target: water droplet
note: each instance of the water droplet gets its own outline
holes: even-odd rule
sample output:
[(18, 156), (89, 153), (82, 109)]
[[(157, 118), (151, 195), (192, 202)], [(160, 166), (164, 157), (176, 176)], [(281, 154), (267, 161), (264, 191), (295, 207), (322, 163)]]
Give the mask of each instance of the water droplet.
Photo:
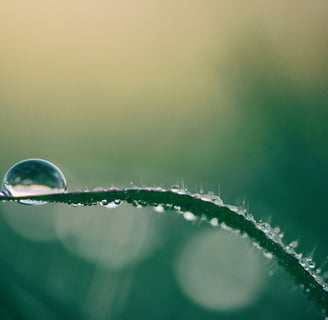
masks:
[(192, 212), (185, 212), (183, 215), (185, 219), (189, 221), (193, 221), (197, 219), (197, 215), (196, 217)]
[(218, 219), (217, 218), (213, 218), (210, 220), (210, 224), (215, 227), (218, 227), (219, 225)]
[(308, 262), (308, 264), (310, 268), (310, 269), (314, 269), (316, 265), (314, 261), (312, 260)]
[(309, 258), (305, 258), (300, 260), (300, 264), (302, 265), (305, 270), (314, 269), (315, 267), (315, 263), (312, 259), (312, 258), (307, 257)]
[(96, 187), (91, 190), (94, 192), (100, 192), (104, 191), (104, 188), (102, 187)]
[(163, 213), (165, 210), (163, 206), (164, 205), (156, 205), (158, 206), (154, 207), (154, 210), (159, 213)]
[(298, 244), (298, 241), (294, 240), (296, 241), (293, 241), (288, 245), (293, 248), (297, 248)]
[(285, 249), (288, 254), (293, 254), (291, 255), (295, 254), (295, 252), (294, 248), (290, 247), (291, 246), (286, 246)]
[(180, 186), (176, 184), (171, 186), (171, 191), (174, 192), (179, 192), (180, 190)]
[(102, 206), (109, 209), (117, 208), (120, 204), (115, 203), (115, 201), (111, 201), (113, 202), (108, 202), (107, 204), (103, 204), (101, 203)]
[(262, 223), (258, 226), (260, 226), (260, 228), (263, 232), (268, 233), (271, 229), (270, 225), (267, 223)]
[(232, 231), (232, 228), (229, 226), (225, 224), (227, 223), (222, 222), (220, 225), (222, 229), (228, 231)]
[(281, 231), (279, 227), (276, 227), (272, 230), (277, 234), (281, 233), (279, 232)]
[(246, 214), (246, 219), (254, 223), (256, 222), (254, 216), (251, 214)]
[(315, 273), (319, 275), (321, 273), (321, 269), (319, 268), (315, 270)]
[(76, 207), (82, 207), (85, 206), (81, 203), (71, 203), (71, 206)]
[(214, 195), (212, 198), (212, 200), (216, 205), (221, 206), (223, 205), (223, 203), (222, 199), (218, 196)]
[[(3, 180), (2, 186), (2, 190), (6, 195), (15, 197), (22, 196), (29, 196), (46, 194), (61, 193), (67, 189), (66, 179), (60, 169), (50, 162), (40, 159), (27, 159), (17, 163), (8, 170)], [(23, 204), (43, 204), (47, 202), (42, 201), (20, 200), (19, 202)]]
[(267, 251), (263, 251), (263, 255), (268, 259), (272, 259), (273, 258), (273, 254), (272, 253)]
[(173, 205), (173, 209), (178, 212), (181, 212), (181, 207), (177, 205)]
[(277, 243), (282, 244), (282, 242), (278, 235), (276, 235), (278, 234), (272, 231), (270, 231), (267, 233), (267, 237)]
[(106, 206), (108, 204), (108, 200), (104, 199), (102, 200), (101, 200), (99, 204), (102, 206)]

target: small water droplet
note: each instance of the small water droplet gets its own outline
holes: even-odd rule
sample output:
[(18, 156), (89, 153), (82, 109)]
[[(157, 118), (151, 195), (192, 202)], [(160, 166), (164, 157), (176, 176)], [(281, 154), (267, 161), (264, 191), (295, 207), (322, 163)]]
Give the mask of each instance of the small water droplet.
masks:
[(272, 230), (277, 234), (281, 233), (279, 232), (281, 231), (279, 227), (276, 227)]
[(180, 190), (180, 186), (177, 184), (175, 184), (171, 186), (171, 191), (174, 192), (179, 192)]
[[(2, 190), (6, 195), (15, 197), (22, 196), (29, 196), (46, 194), (61, 193), (66, 191), (67, 187), (66, 179), (60, 169), (50, 162), (40, 159), (27, 159), (17, 163), (8, 170), (3, 180), (2, 186)], [(19, 202), (23, 204), (30, 204), (34, 205), (47, 203), (43, 201), (20, 200)]]
[(296, 241), (293, 241), (288, 245), (293, 248), (297, 248), (298, 244), (298, 241), (294, 240)]
[(253, 215), (251, 214), (246, 214), (246, 219), (254, 223), (255, 223), (255, 219)]
[(308, 264), (310, 268), (310, 269), (314, 269), (316, 265), (314, 261), (312, 260), (308, 262)]
[(262, 248), (259, 243), (258, 243), (254, 241), (252, 243), (255, 248), (258, 249), (262, 249)]
[(293, 254), (291, 255), (295, 254), (295, 252), (294, 248), (290, 247), (291, 246), (286, 246), (285, 249), (288, 254)]
[(213, 218), (210, 220), (210, 224), (215, 227), (218, 227), (219, 225), (218, 219), (217, 218)]
[(268, 259), (272, 259), (273, 258), (273, 254), (271, 252), (263, 251), (263, 255)]
[(83, 204), (79, 203), (71, 203), (71, 206), (76, 207), (80, 207), (85, 206)]
[(222, 229), (228, 231), (232, 231), (232, 228), (230, 226), (226, 225), (225, 221), (224, 223), (223, 221), (220, 225)]
[(300, 260), (302, 257), (302, 253), (298, 253), (294, 252), (294, 254), (293, 254), (296, 259)]
[(261, 230), (265, 233), (268, 233), (271, 229), (270, 225), (267, 223), (262, 223), (259, 225)]
[(184, 212), (183, 215), (185, 219), (189, 221), (193, 221), (197, 219), (197, 215), (196, 217), (192, 212)]
[(274, 231), (270, 231), (267, 233), (267, 237), (273, 241), (277, 243), (282, 244), (282, 242), (278, 235)]
[(108, 200), (104, 199), (100, 201), (100, 205), (102, 206), (106, 206), (108, 204)]
[(313, 258), (307, 257), (309, 258), (305, 258), (300, 260), (300, 264), (302, 265), (305, 270), (314, 269), (315, 267), (315, 262), (311, 259)]
[(219, 196), (215, 195), (212, 197), (213, 204), (214, 203), (219, 206), (222, 206), (223, 205), (223, 201), (222, 200)]
[(154, 210), (159, 213), (163, 213), (165, 211), (165, 207), (164, 209), (163, 205), (156, 205), (158, 206), (154, 207)]
[(115, 201), (111, 201), (113, 202), (108, 202), (106, 205), (100, 204), (104, 207), (110, 209), (116, 208), (121, 204), (116, 204)]

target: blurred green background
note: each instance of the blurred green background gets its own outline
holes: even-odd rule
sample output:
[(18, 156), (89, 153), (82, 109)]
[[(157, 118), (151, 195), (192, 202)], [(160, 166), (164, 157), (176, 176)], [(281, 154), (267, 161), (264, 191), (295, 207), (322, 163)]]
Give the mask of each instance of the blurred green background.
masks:
[[(4, 174), (11, 165), (20, 160), (35, 157), (52, 161), (64, 171), (70, 190), (100, 187), (139, 185), (168, 187), (178, 182), (194, 192), (201, 190), (219, 192), (225, 202), (247, 206), (257, 219), (267, 220), (284, 231), (286, 242), (298, 239), (300, 251), (313, 256), (319, 267), (327, 261), (327, 245), (328, 117), (328, 2), (322, 0), (290, 2), (280, 1), (122, 1), (2, 0), (0, 12), (0, 59), (1, 153), (0, 170)], [(10, 203), (0, 203), (0, 319), (320, 319), (320, 314), (284, 270), (253, 247), (248, 239), (198, 223), (192, 223), (173, 213), (158, 213), (150, 209), (135, 209), (124, 205), (114, 210), (99, 208), (74, 208), (64, 205), (26, 206)]]

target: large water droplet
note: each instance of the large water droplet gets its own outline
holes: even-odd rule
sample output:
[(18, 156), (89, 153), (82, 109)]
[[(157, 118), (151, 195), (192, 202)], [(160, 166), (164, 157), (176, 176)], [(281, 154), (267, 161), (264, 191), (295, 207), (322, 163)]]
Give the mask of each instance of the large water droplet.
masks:
[[(8, 196), (18, 197), (21, 196), (29, 196), (64, 192), (67, 187), (66, 179), (60, 169), (50, 162), (40, 159), (27, 159), (17, 163), (8, 170), (3, 180), (2, 187), (2, 191)], [(42, 204), (47, 203), (42, 201), (20, 200), (19, 202), (23, 204)]]

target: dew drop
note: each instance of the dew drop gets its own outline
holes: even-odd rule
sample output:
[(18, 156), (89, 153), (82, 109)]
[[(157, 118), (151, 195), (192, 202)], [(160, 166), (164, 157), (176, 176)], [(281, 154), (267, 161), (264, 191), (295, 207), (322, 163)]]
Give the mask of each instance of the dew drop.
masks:
[(158, 206), (154, 207), (154, 210), (159, 213), (163, 213), (165, 210), (164, 206), (162, 205), (156, 205)]
[(273, 254), (272, 253), (267, 251), (263, 251), (264, 258), (265, 257), (268, 259), (272, 259), (273, 258)]
[(106, 206), (108, 204), (108, 200), (104, 199), (102, 200), (101, 200), (99, 204), (102, 206)]
[(171, 191), (174, 192), (179, 192), (180, 190), (180, 186), (176, 184), (171, 186)]
[(252, 221), (254, 222), (255, 220), (253, 215), (251, 214), (247, 214), (246, 217), (247, 220)]
[(309, 258), (305, 258), (300, 260), (300, 264), (302, 265), (305, 270), (314, 269), (315, 267), (315, 262), (311, 259), (313, 258), (307, 257)]
[(282, 242), (278, 235), (276, 235), (278, 234), (272, 231), (270, 231), (267, 233), (267, 237), (273, 241), (277, 243), (281, 244)]
[(230, 226), (226, 225), (227, 224), (223, 222), (222, 221), (220, 225), (222, 229), (228, 231), (232, 231), (232, 228)]
[(272, 230), (277, 234), (281, 233), (279, 232), (281, 231), (279, 227), (276, 227)]
[(115, 201), (114, 201), (110, 202), (107, 202), (107, 204), (102, 204), (101, 202), (101, 206), (104, 206), (102, 207), (110, 209), (117, 208), (120, 204), (115, 203)]
[(270, 225), (267, 223), (262, 223), (258, 226), (260, 226), (260, 228), (263, 232), (268, 233), (271, 229)]
[(288, 254), (295, 254), (295, 252), (294, 248), (290, 247), (291, 246), (287, 246), (286, 245), (285, 250)]
[(191, 212), (184, 212), (183, 216), (184, 216), (185, 219), (189, 221), (193, 221), (197, 219), (197, 217)]
[[(14, 197), (40, 195), (46, 194), (61, 193), (66, 191), (67, 187), (66, 179), (60, 169), (50, 162), (40, 159), (27, 159), (17, 163), (8, 170), (3, 180), (2, 187), (2, 191), (5, 195)], [(47, 203), (43, 201), (21, 200), (19, 202), (23, 204), (29, 204), (34, 205)]]
[(219, 206), (222, 206), (223, 204), (223, 203), (222, 199), (218, 196), (214, 195), (211, 200), (212, 200), (212, 202)]
[(294, 240), (296, 241), (293, 241), (288, 245), (293, 248), (297, 248), (298, 244), (298, 241)]
[(218, 227), (219, 225), (218, 219), (217, 218), (213, 218), (210, 220), (210, 224), (215, 227)]

